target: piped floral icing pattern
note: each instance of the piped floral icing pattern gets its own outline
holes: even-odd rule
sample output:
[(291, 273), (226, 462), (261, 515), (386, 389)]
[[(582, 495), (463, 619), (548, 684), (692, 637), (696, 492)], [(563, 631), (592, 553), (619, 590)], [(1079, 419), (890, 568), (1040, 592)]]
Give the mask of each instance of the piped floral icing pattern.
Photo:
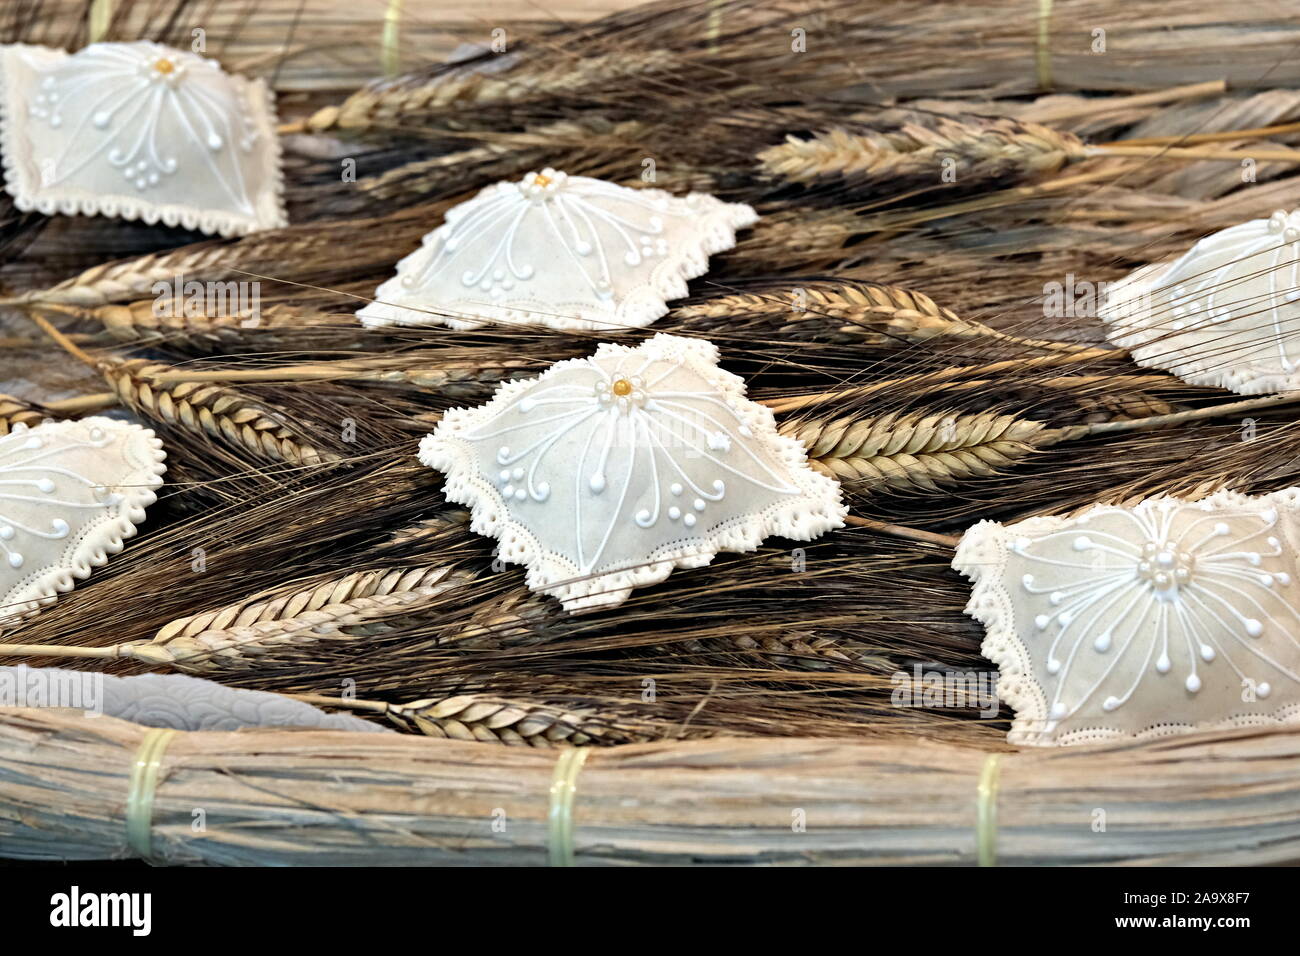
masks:
[(98, 416), (78, 421), (46, 422), (31, 429), (18, 423), (9, 434), (0, 438), (0, 625), (7, 625), (49, 603), (122, 548), (125, 539), (133, 535), (163, 478), (165, 454), (160, 441), (147, 428)]
[(1300, 585), (1296, 580), (1296, 545), (1300, 531), (1300, 488), (1259, 497), (1223, 492), (1194, 503), (1166, 497), (1148, 499), (1132, 507), (1096, 506), (1074, 517), (1037, 517), (1007, 526), (985, 520), (964, 534), (952, 566), (975, 582), (966, 612), (986, 626), (982, 653), (1000, 667), (999, 693), (1016, 711), (1010, 741), (1030, 745), (1063, 744), (1296, 720), (1300, 713)]
[(591, 357), (560, 362), (539, 377), (505, 384), (486, 406), (451, 410), (420, 446), (420, 460), (447, 475), (446, 497), (471, 507), (473, 531), (498, 538), (501, 559), (528, 567), (528, 586), (558, 597), (570, 611), (618, 605), (636, 588), (662, 581), (675, 569), (707, 565), (719, 551), (752, 551), (769, 535), (807, 541), (844, 523), (839, 484), (809, 468), (802, 445), (777, 433), (771, 410), (746, 399), (743, 381), (717, 367), (718, 353), (711, 343), (661, 334), (636, 347), (603, 343)]
[(1300, 211), (1278, 211), (1267, 219), (1257, 219), (1220, 231), (1198, 242), (1175, 262), (1142, 267), (1112, 286), (1099, 313), (1112, 343), (1129, 350), (1139, 364), (1169, 371), (1191, 384), (1223, 387), (1245, 395), (1300, 389)]
[(687, 295), (686, 281), (707, 272), (709, 255), (732, 248), (736, 231), (757, 221), (756, 213), (746, 205), (724, 203), (700, 192), (679, 198), (661, 190), (628, 188), (595, 179), (573, 176), (549, 168), (514, 182), (497, 183), (447, 212), (444, 224), (424, 237), (422, 247), (399, 262), (396, 276), (379, 286), (374, 301), (357, 312), (367, 326), (443, 324), (463, 330), (493, 322), (542, 325), (555, 328), (616, 330), (646, 326), (667, 311), (667, 300)]
[(0, 113), (7, 187), (19, 209), (54, 213), (120, 216), (233, 236), (287, 224), (281, 200), (280, 156), (272, 98), (264, 83), (224, 73), (214, 60), (144, 41), (93, 44), (73, 54), (55, 49), (19, 44), (0, 47)]

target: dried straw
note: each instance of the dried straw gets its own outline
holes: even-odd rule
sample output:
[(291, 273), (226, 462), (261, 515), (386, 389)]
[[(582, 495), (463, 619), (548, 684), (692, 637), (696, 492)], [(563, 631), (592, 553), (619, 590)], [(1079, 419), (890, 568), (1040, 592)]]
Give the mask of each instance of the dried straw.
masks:
[[(1270, 864), (1295, 858), (1300, 845), (1300, 731), (1248, 729), (1100, 748), (1003, 754), (913, 739), (879, 741), (738, 738), (626, 745), (594, 752), (572, 776), (575, 797), (567, 821), (551, 795), (557, 755), (547, 749), (313, 730), (176, 733), (163, 752), (146, 832), (149, 858), (163, 863), (366, 865), (490, 864), (539, 865), (557, 857), (588, 865), (713, 863), (884, 865), (998, 864)], [(113, 718), (86, 719), (51, 711), (17, 709), (0, 712), (0, 837), (9, 855), (27, 859), (116, 859), (139, 854), (128, 841), (124, 817), (132, 764), (148, 730)], [(482, 712), (514, 717), (507, 704), (482, 702)], [(477, 705), (456, 703), (442, 709), (477, 714)], [(203, 829), (195, 830), (195, 810), (203, 810)]]

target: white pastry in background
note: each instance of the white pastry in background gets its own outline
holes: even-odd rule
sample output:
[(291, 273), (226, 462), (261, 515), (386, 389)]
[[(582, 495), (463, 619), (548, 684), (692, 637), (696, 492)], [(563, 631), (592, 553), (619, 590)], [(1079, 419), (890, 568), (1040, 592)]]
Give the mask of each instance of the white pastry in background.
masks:
[(516, 182), (501, 182), (485, 188), (476, 197), (449, 210), (442, 225), (424, 237), (421, 247), (398, 263), (396, 275), (376, 289), (375, 300), (357, 312), (366, 326), (442, 325), (465, 330), (493, 323), (540, 325), (558, 329), (596, 329), (612, 331), (646, 326), (667, 312), (667, 301), (687, 295), (687, 281), (707, 272), (709, 255), (734, 247), (736, 231), (755, 222), (758, 215), (747, 205), (726, 203), (699, 192), (680, 198), (658, 189), (633, 189), (586, 177), (570, 176), (549, 168)]
[(279, 146), (273, 96), (264, 82), (225, 73), (216, 61), (147, 41), (95, 43), (75, 52), (17, 43), (0, 47), (0, 148), (3, 152), (6, 186), (18, 209), (53, 214), (104, 215), (199, 230), (209, 234), (236, 235), (287, 225), (283, 204)]
[(1143, 267), (1108, 288), (1100, 314), (1111, 342), (1129, 351), (1138, 364), (1168, 371), (1191, 384), (1221, 387), (1249, 395), (1300, 389), (1300, 212), (1277, 211), (1269, 219), (1255, 219), (1204, 238), (1174, 262)]
[[(95, 716), (103, 715), (143, 725), (185, 731), (232, 731), (253, 727), (298, 727), (384, 733), (390, 729), (348, 714), (331, 714), (309, 704), (278, 693), (228, 687), (206, 679), (178, 674), (149, 674), (121, 677), (87, 671), (17, 666), (0, 668), (0, 706), (34, 706), (73, 707)], [(39, 692), (39, 704), (31, 702)]]

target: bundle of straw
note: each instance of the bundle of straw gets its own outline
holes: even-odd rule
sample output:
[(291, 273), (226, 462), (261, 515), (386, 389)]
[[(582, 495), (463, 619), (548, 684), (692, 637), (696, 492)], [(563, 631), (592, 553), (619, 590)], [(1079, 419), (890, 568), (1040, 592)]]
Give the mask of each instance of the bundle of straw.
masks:
[[(542, 751), (388, 735), (306, 730), (177, 733), (169, 739), (127, 722), (26, 709), (0, 711), (0, 843), (9, 855), (32, 859), (104, 859), (143, 855), (157, 862), (225, 865), (271, 863), (360, 865), (477, 864), (814, 864), (889, 865), (1077, 863), (1192, 864), (1210, 861), (1264, 864), (1295, 858), (1300, 844), (1300, 730), (1246, 730), (1087, 750), (999, 753), (915, 740), (725, 739), (628, 745), (597, 751)], [(154, 770), (133, 776), (131, 770), (143, 745)]]

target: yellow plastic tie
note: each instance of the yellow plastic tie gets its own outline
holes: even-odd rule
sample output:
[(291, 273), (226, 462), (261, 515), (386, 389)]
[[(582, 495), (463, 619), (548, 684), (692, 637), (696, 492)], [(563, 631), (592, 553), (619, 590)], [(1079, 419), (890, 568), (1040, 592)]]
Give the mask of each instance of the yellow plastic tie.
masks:
[(398, 75), (400, 54), (399, 45), (399, 30), (402, 11), (402, 0), (389, 0), (384, 19), (381, 44), (381, 65), (386, 77), (392, 77)]
[(574, 837), (573, 808), (577, 778), (588, 755), (590, 749), (582, 747), (569, 747), (561, 753), (555, 764), (550, 791), (548, 846), (550, 866), (574, 866)]
[(1051, 64), (1050, 37), (1050, 25), (1053, 4), (1052, 0), (1039, 0), (1036, 58), (1037, 76), (1040, 89), (1051, 89), (1053, 80)]
[(137, 751), (131, 771), (126, 809), (126, 828), (128, 844), (137, 855), (147, 860), (152, 857), (151, 834), (154, 798), (163, 756), (168, 745), (177, 732), (173, 729), (153, 728), (144, 735)]
[(979, 866), (997, 866), (997, 837), (998, 817), (997, 804), (999, 780), (999, 769), (1001, 754), (993, 753), (986, 757), (981, 771), (977, 788), (977, 854)]
[(100, 42), (106, 36), (112, 17), (113, 0), (92, 0), (88, 16), (88, 39), (90, 43)]

